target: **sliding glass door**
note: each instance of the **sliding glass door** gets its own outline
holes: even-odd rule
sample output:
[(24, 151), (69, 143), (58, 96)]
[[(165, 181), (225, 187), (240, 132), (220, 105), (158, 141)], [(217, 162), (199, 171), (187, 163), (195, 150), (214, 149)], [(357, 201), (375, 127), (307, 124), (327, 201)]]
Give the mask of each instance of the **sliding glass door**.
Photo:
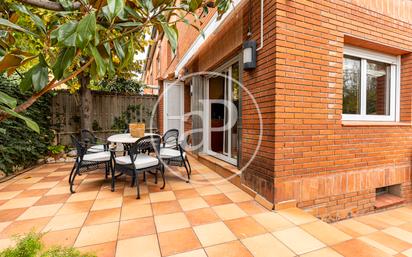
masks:
[(208, 144), (208, 153), (227, 162), (237, 165), (238, 153), (238, 129), (239, 87), (237, 81), (239, 81), (239, 63), (237, 62), (220, 71), (221, 76), (215, 76), (208, 78), (206, 93), (208, 97), (208, 114), (209, 124), (207, 132)]

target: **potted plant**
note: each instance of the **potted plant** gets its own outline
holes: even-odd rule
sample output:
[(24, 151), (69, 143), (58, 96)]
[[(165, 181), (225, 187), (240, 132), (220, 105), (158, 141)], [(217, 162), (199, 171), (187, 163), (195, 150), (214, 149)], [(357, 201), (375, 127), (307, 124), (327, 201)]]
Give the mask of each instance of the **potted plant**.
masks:
[(63, 157), (65, 150), (65, 146), (63, 145), (51, 145), (47, 147), (49, 148), (48, 149), (52, 158), (55, 158), (53, 159), (57, 160)]

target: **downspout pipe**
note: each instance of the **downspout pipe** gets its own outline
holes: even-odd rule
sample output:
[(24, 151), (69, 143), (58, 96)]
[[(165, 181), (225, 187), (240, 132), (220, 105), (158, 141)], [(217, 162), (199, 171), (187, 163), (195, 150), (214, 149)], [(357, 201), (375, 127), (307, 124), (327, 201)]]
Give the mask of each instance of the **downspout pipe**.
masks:
[(261, 22), (260, 27), (260, 34), (261, 32), (260, 39), (260, 44), (259, 48), (256, 49), (256, 51), (258, 51), (262, 49), (264, 45), (264, 0), (261, 0), (261, 11), (260, 13), (261, 17), (260, 24)]

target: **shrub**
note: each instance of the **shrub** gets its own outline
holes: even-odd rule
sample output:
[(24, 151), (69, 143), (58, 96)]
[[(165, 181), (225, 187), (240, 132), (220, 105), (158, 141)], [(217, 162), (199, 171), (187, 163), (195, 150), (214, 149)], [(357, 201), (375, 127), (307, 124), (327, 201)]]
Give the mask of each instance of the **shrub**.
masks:
[[(0, 133), (0, 170), (4, 171), (6, 174), (10, 174), (19, 169), (27, 167), (34, 164), (39, 159), (43, 157), (48, 151), (47, 146), (51, 145), (53, 138), (53, 134), (50, 128), (50, 121), (51, 117), (50, 106), (50, 95), (45, 95), (33, 104), (24, 114), (38, 123), (40, 130), (40, 135), (28, 128), (21, 120), (10, 118), (0, 122), (0, 128), (5, 130), (5, 133)], [(20, 80), (18, 76), (13, 76), (8, 78), (0, 74), (0, 91), (1, 91), (22, 101), (30, 96), (33, 92), (28, 92), (24, 94), (20, 92), (19, 87)]]
[(96, 256), (90, 253), (82, 253), (76, 249), (72, 247), (68, 247), (54, 246), (50, 248), (46, 249), (42, 243), (41, 238), (43, 234), (39, 234), (32, 232), (24, 236), (16, 238), (16, 244), (14, 247), (10, 247), (0, 252), (0, 257), (91, 257)]

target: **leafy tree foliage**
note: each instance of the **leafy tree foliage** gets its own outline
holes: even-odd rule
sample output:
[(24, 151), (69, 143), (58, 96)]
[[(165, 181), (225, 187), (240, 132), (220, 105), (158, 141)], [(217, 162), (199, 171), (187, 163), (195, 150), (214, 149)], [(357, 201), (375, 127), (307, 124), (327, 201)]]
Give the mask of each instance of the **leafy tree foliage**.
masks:
[[(199, 17), (208, 12), (210, 8), (216, 8), (219, 15), (223, 14), (229, 7), (232, 0), (184, 0), (180, 1), (168, 0), (82, 0), (78, 1), (60, 0), (2, 0), (0, 7), (0, 62), (0, 72), (6, 72), (10, 75), (17, 71), (22, 77), (20, 88), (23, 92), (33, 91), (33, 95), (22, 104), (12, 109), (17, 113), (26, 109), (41, 96), (50, 90), (64, 83), (69, 84), (74, 83), (78, 75), (82, 75), (96, 81), (105, 78), (112, 78), (130, 70), (134, 65), (134, 54), (143, 51), (147, 41), (144, 36), (154, 27), (167, 37), (173, 50), (176, 50), (178, 34), (176, 23), (184, 22), (195, 27), (199, 24)], [(10, 115), (2, 111), (0, 115), (0, 121)]]
[[(0, 123), (0, 128), (5, 133), (0, 133), (0, 170), (9, 174), (19, 168), (24, 168), (35, 163), (38, 159), (43, 157), (48, 151), (47, 147), (52, 143), (53, 134), (50, 128), (50, 118), (51, 120), (50, 103), (51, 99), (50, 94), (46, 94), (23, 113), (25, 115), (38, 123), (40, 133), (37, 133), (32, 130), (28, 129), (23, 121), (19, 119), (8, 119)], [(4, 92), (11, 96), (15, 97), (19, 99), (18, 104), (31, 97), (32, 91), (21, 93), (19, 88), (20, 78), (16, 74), (7, 79), (4, 75), (0, 77), (0, 91)]]
[(116, 78), (109, 80), (104, 80), (97, 84), (96, 86), (92, 87), (93, 90), (97, 90), (101, 91), (117, 93), (143, 94), (142, 93), (145, 85), (141, 82), (134, 79), (129, 79), (121, 77), (116, 77)]

